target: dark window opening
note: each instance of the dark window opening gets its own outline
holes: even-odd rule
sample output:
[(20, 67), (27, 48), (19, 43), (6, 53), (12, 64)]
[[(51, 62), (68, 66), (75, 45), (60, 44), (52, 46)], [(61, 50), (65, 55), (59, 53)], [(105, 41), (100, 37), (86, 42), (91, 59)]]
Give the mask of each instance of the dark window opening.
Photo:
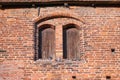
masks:
[(75, 25), (66, 25), (68, 26), (64, 26), (63, 29), (63, 58), (66, 59), (79, 59), (80, 57), (79, 44), (79, 31), (76, 27)]
[(54, 29), (53, 29), (48, 25), (46, 25), (41, 28), (39, 28), (38, 35), (39, 36), (38, 39), (38, 59), (42, 58), (43, 59), (52, 59), (54, 55), (55, 50), (54, 52), (55, 46), (54, 42), (55, 40), (55, 33)]

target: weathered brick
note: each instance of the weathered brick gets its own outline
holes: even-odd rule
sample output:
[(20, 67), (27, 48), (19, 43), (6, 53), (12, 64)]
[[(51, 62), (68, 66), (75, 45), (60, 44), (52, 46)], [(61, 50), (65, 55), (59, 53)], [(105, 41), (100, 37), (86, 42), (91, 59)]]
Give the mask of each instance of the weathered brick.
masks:
[[(60, 6), (54, 7), (56, 6), (50, 7), (46, 6), (48, 7), (41, 7), (40, 10), (40, 16), (38, 16), (38, 8), (12, 8), (0, 9), (0, 64), (0, 80), (73, 80), (72, 76), (76, 76), (76, 80), (106, 80), (106, 76), (111, 76), (111, 80), (119, 80), (120, 78), (120, 74), (119, 76), (120, 70), (120, 36), (120, 8), (118, 7), (94, 7), (72, 6), (69, 8), (64, 7)], [(35, 39), (34, 41), (35, 35), (35, 25), (34, 27), (35, 22), (40, 21), (42, 22), (36, 25), (40, 26), (44, 24), (51, 24), (55, 26), (55, 31), (56, 41), (55, 46), (56, 56), (54, 60), (34, 60), (35, 54)], [(75, 60), (70, 60), (62, 59), (63, 57), (63, 52), (62, 28), (64, 25), (69, 24), (73, 23), (79, 26), (79, 33), (81, 34), (80, 39), (80, 50), (82, 54), (81, 59)], [(111, 49), (115, 49), (115, 52), (111, 52)]]

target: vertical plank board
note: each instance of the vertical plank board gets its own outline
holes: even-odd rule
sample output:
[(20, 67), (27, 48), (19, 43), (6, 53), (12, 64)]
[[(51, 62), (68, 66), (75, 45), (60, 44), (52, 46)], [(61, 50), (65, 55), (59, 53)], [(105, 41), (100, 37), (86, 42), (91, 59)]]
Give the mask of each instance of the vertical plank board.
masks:
[(44, 59), (52, 58), (54, 53), (55, 43), (54, 45), (55, 38), (55, 34), (54, 29), (50, 28), (46, 28), (42, 30), (41, 30), (39, 35), (41, 35), (41, 37), (39, 39), (39, 45), (41, 46), (40, 49), (41, 47), (40, 52), (42, 52), (38, 55), (41, 55), (41, 58)]
[(64, 52), (64, 58), (68, 57), (66, 58), (71, 59), (75, 59), (80, 58), (80, 54), (79, 45), (79, 31), (75, 28), (68, 28), (64, 30), (63, 35), (64, 35), (63, 38), (64, 36), (63, 41), (64, 39), (63, 43), (64, 41), (63, 45), (64, 49), (63, 48)]

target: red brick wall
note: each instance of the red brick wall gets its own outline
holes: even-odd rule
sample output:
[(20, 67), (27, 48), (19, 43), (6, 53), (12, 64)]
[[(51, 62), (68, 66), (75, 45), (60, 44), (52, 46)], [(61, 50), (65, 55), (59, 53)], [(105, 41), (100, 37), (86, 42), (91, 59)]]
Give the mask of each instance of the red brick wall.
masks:
[[(120, 41), (120, 8), (114, 7), (95, 7), (97, 8), (89, 7), (77, 7), (73, 6), (69, 8), (61, 7), (46, 7), (40, 8), (40, 17), (38, 17), (38, 8), (27, 8), (1, 9), (0, 12), (0, 80), (73, 80), (72, 77), (76, 76), (76, 80), (106, 80), (106, 76), (111, 76), (111, 80), (120, 80)], [(59, 62), (54, 59), (52, 60), (34, 60), (35, 51), (34, 48), (35, 48), (34, 43), (34, 37), (35, 27), (34, 25), (35, 21), (40, 19), (45, 16), (49, 15), (53, 16), (57, 14), (61, 15), (65, 15), (64, 19), (60, 17), (43, 21), (42, 22), (38, 24), (38, 26), (44, 24), (51, 24), (55, 26), (56, 36), (56, 58), (61, 57), (61, 59), (63, 54), (62, 51), (62, 26), (66, 24), (72, 23), (77, 24), (80, 28), (80, 33), (82, 36), (80, 37), (81, 43), (80, 48), (83, 55), (79, 61), (66, 60), (62, 59), (63, 60)], [(113, 54), (111, 51), (112, 48), (116, 50)]]

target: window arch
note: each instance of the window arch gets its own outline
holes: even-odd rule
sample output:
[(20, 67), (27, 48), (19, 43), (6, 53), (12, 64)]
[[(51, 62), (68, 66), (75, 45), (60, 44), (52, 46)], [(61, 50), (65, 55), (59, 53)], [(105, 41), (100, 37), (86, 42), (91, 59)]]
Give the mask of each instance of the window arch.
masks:
[(63, 27), (63, 58), (66, 59), (76, 59), (80, 58), (79, 44), (79, 31), (78, 26), (77, 26), (73, 24), (69, 24), (64, 26)]
[(55, 31), (53, 26), (46, 24), (47, 25), (42, 25), (38, 30), (38, 59), (42, 58), (43, 59), (52, 59), (54, 57), (55, 53)]

